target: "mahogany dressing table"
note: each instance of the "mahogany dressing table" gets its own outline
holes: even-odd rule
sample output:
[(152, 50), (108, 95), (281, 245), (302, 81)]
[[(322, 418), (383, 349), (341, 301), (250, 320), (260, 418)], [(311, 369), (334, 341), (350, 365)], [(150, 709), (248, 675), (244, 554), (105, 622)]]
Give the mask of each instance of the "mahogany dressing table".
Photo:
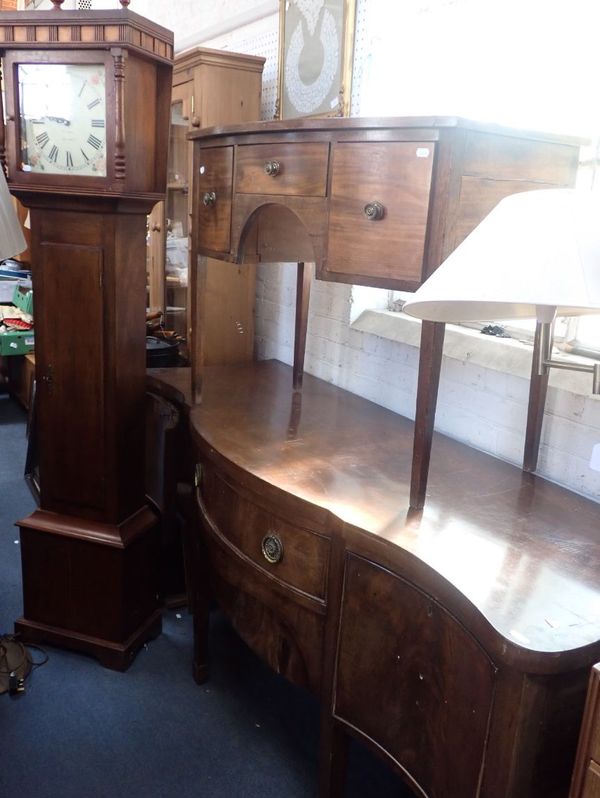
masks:
[[(320, 795), (342, 795), (346, 741), (353, 734), (388, 760), (417, 796), (436, 798), (548, 798), (567, 795), (589, 670), (600, 655), (598, 504), (432, 431), (444, 326), (423, 324), (416, 423), (303, 372), (311, 265), (320, 279), (414, 289), (504, 195), (522, 189), (573, 184), (579, 147), (573, 140), (477, 125), (454, 119), (345, 120), (335, 119), (211, 129), (195, 133), (194, 252), (198, 259), (197, 291), (207, 279), (207, 256), (237, 263), (290, 260), (299, 261), (295, 358), (292, 368), (274, 361), (210, 364), (200, 318), (196, 318), (193, 369), (152, 371), (148, 384), (176, 403), (185, 417), (196, 466), (195, 500), (199, 521), (188, 540), (197, 555), (192, 567), (196, 679), (206, 678), (207, 585), (242, 637), (279, 673), (319, 695), (322, 705)], [(425, 487), (432, 443), (427, 500)]]

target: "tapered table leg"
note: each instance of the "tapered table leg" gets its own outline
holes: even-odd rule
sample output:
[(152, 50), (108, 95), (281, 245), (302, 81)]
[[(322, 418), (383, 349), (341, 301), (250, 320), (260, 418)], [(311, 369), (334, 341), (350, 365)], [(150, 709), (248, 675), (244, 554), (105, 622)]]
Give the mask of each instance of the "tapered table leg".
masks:
[(537, 465), (549, 376), (548, 369), (542, 376), (538, 372), (538, 364), (541, 341), (542, 324), (538, 322), (536, 326), (530, 383), (527, 422), (523, 461), (523, 470), (529, 472), (535, 472)]
[(445, 328), (444, 323), (423, 321), (422, 326), (414, 437), (410, 498), (410, 508), (418, 511), (423, 508), (425, 500), (437, 401)]
[(308, 319), (309, 304), (312, 280), (316, 264), (299, 262), (297, 266), (297, 282), (295, 328), (293, 375), (293, 384), (294, 390), (299, 390), (302, 386)]

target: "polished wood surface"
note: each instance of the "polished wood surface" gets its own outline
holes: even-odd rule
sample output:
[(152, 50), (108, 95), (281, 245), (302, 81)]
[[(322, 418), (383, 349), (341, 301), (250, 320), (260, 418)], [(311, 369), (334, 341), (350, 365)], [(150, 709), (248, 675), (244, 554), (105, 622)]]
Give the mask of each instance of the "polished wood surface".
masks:
[[(413, 424), (406, 419), (306, 374), (301, 397), (290, 392), (289, 368), (273, 360), (236, 368), (208, 370), (202, 404), (191, 408), (190, 421), (201, 450), (259, 481), (260, 493), (270, 495), (276, 490), (333, 514), (347, 525), (370, 533), (381, 553), (407, 551), (445, 578), (479, 609), (490, 628), (504, 635), (503, 658), (534, 662), (538, 652), (556, 652), (575, 668), (590, 660), (586, 645), (599, 650), (600, 619), (593, 606), (600, 593), (596, 578), (596, 536), (600, 528), (597, 505), (545, 480), (436, 433), (430, 477), (431, 497), (421, 513), (407, 515)], [(552, 670), (558, 659), (547, 658), (544, 667)]]
[[(195, 195), (193, 205), (194, 253), (238, 262), (279, 261), (314, 262), (319, 279), (414, 291), (504, 196), (533, 188), (570, 186), (574, 183), (580, 140), (475, 123), (451, 117), (433, 118), (295, 120), (291, 122), (266, 122), (200, 130), (191, 134), (195, 149)], [(421, 509), (425, 499), (443, 343), (443, 327), (427, 323), (423, 325), (417, 398), (411, 507)], [(194, 394), (199, 401), (202, 391), (202, 367), (207, 363), (202, 342), (202, 319), (197, 317), (192, 363), (194, 368)], [(299, 367), (307, 327), (295, 326), (295, 364)], [(198, 283), (201, 287), (208, 265), (200, 261)], [(293, 383), (299, 387), (298, 368)]]
[[(259, 123), (204, 129), (190, 134), (200, 149), (234, 146), (235, 170), (233, 185), (232, 234), (230, 245), (221, 249), (221, 257), (239, 261), (247, 255), (243, 246), (249, 224), (254, 224), (269, 196), (278, 195), (278, 203), (290, 209), (304, 225), (311, 241), (319, 278), (413, 291), (505, 195), (532, 188), (572, 185), (580, 140), (480, 124), (452, 117), (410, 117), (392, 119), (314, 119)], [(374, 201), (384, 206), (380, 220), (365, 216), (364, 208)], [(206, 173), (198, 178), (200, 194), (217, 190)], [(228, 194), (212, 206), (213, 216), (224, 212), (218, 204), (231, 202)], [(280, 165), (279, 172), (267, 174), (263, 168), (274, 161)], [(210, 254), (203, 238), (201, 233), (198, 250)], [(318, 220), (331, 214), (328, 227), (322, 228)]]
[[(298, 367), (308, 316), (304, 280), (299, 273), (293, 369), (276, 362), (249, 363), (230, 368), (208, 368), (202, 358), (194, 359), (191, 372), (163, 376), (164, 390), (185, 406), (197, 460), (196, 501), (210, 588), (242, 637), (279, 673), (317, 693), (322, 701), (320, 791), (322, 798), (342, 798), (348, 737), (356, 736), (388, 760), (417, 795), (444, 798), (564, 798), (570, 775), (590, 664), (600, 655), (600, 617), (597, 612), (597, 506), (519, 469), (432, 433), (445, 327), (423, 324), (415, 424), (305, 373), (300, 389)], [(534, 187), (572, 185), (580, 141), (445, 118), (391, 119), (307, 120), (216, 128), (192, 134), (195, 150), (194, 251), (241, 264), (277, 260), (313, 263), (320, 279), (413, 290), (504, 195)], [(194, 673), (207, 676), (207, 601), (197, 601)], [(231, 159), (231, 182), (216, 190), (204, 165), (219, 152)], [(326, 190), (321, 192), (321, 170), (326, 169)], [(310, 568), (299, 554), (311, 551)], [(216, 227), (222, 250), (214, 251)]]
[[(408, 281), (420, 282), (422, 273), (434, 157), (434, 148), (431, 142), (341, 142), (335, 148), (333, 156), (328, 254), (329, 268), (340, 273), (393, 280), (399, 273)], [(369, 219), (364, 210), (368, 202), (380, 202), (385, 209), (382, 219)]]
[[(326, 142), (308, 142), (296, 144), (274, 142), (269, 144), (245, 145), (239, 147), (236, 160), (236, 191), (243, 194), (260, 194), (322, 196), (326, 195), (329, 148)], [(277, 164), (276, 171), (267, 172), (265, 167), (273, 162)]]
[[(382, 747), (428, 795), (472, 796), (477, 794), (494, 696), (496, 666), (477, 641), (444, 607), (410, 583), (362, 558), (349, 554), (347, 561), (343, 604), (339, 635), (338, 664), (334, 709), (335, 716)], [(401, 606), (402, 612), (381, 610)], [(364, 689), (370, 684), (378, 689)]]
[[(172, 61), (172, 33), (126, 10), (115, 12), (34, 12), (0, 15), (0, 41), (7, 100), (6, 158), (10, 188), (30, 211), (32, 272), (36, 304), (36, 430), (39, 452), (40, 508), (20, 522), (24, 613), (14, 626), (26, 640), (49, 642), (89, 653), (111, 668), (125, 670), (144, 641), (160, 633), (157, 518), (146, 502), (144, 477), (145, 381), (146, 217), (165, 190)], [(21, 169), (21, 139), (17, 71), (18, 63), (104, 64), (106, 81), (106, 176), (86, 176), (74, 170), (58, 174)]]
[[(340, 795), (347, 735), (357, 736), (387, 758), (418, 795), (511, 798), (564, 796), (568, 790), (589, 668), (600, 656), (598, 517), (596, 504), (531, 474), (440, 435), (434, 435), (430, 499), (421, 513), (408, 510), (413, 423), (376, 405), (306, 374), (301, 393), (291, 390), (290, 367), (269, 360), (240, 367), (206, 369), (202, 404), (190, 404), (190, 369), (153, 372), (149, 382), (186, 407), (201, 473), (197, 497), (213, 591), (246, 641), (280, 673), (319, 694), (323, 703), (322, 750), (322, 795)], [(261, 537), (273, 531), (281, 537), (284, 554), (280, 563), (268, 564), (261, 553)], [(206, 643), (197, 639), (197, 660), (206, 663)], [(302, 559), (312, 549), (311, 566)], [(197, 628), (207, 631), (201, 617)]]

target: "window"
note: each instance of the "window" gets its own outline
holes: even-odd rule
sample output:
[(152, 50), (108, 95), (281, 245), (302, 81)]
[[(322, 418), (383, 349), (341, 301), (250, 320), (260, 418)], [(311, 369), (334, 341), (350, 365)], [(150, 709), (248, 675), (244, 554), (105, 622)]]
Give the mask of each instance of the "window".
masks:
[[(600, 191), (600, 103), (596, 102), (598, 66), (597, 32), (600, 24), (600, 3), (596, 0), (492, 0), (416, 0), (404, 4), (393, 0), (358, 0), (352, 114), (361, 116), (454, 115), (528, 129), (567, 133), (589, 138), (592, 144), (583, 150), (579, 184)], [(564, 339), (566, 349), (600, 357), (600, 316), (559, 322), (558, 337)], [(535, 322), (511, 325), (518, 337), (532, 337)]]

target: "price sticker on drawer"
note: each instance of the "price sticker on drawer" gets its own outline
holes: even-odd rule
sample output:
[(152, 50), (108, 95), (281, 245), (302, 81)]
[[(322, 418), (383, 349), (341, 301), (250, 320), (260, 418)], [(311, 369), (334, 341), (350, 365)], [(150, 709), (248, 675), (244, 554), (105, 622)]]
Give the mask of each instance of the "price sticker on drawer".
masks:
[(430, 153), (430, 149), (426, 147), (418, 147), (416, 150), (416, 157), (421, 158), (425, 158), (429, 157)]

